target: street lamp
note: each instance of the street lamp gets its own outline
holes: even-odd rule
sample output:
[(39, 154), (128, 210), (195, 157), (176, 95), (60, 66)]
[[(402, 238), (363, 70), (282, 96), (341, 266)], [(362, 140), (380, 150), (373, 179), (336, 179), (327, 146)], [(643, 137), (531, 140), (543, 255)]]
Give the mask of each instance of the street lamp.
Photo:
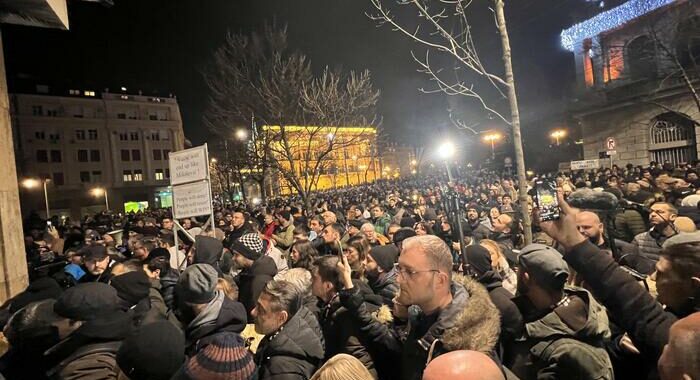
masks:
[(492, 134), (488, 134), (483, 137), (484, 141), (489, 142), (491, 146), (492, 152), (492, 157), (495, 158), (495, 142), (501, 139), (503, 136), (499, 133), (490, 133)]
[[(462, 224), (462, 208), (460, 205), (459, 197), (448, 188), (447, 197), (448, 201), (453, 202), (452, 206), (453, 222), (456, 218), (459, 237), (461, 257), (466, 257), (465, 252), (466, 245), (464, 239), (464, 234)], [(438, 155), (444, 160), (445, 165), (448, 177), (449, 183), (453, 184), (454, 182), (448, 161), (456, 154), (456, 147), (449, 141), (444, 141), (439, 147)]]
[(216, 164), (217, 163), (217, 159), (212, 157), (210, 160), (210, 161), (212, 164)]
[(108, 195), (107, 190), (104, 188), (100, 188), (98, 187), (91, 190), (93, 196), (98, 197), (104, 195), (106, 210), (109, 210)]
[(247, 139), (248, 135), (247, 131), (244, 129), (238, 129), (235, 134), (236, 138), (239, 140), (243, 141)]
[(549, 135), (556, 140), (556, 144), (559, 145), (560, 143), (560, 138), (562, 138), (566, 136), (566, 130), (555, 130)]
[(51, 179), (44, 179), (40, 180), (31, 178), (29, 178), (22, 181), (22, 186), (28, 189), (32, 189), (39, 186), (41, 184), (43, 184), (44, 197), (45, 203), (46, 218), (49, 219), (50, 217), (50, 210), (47, 189), (47, 184)]

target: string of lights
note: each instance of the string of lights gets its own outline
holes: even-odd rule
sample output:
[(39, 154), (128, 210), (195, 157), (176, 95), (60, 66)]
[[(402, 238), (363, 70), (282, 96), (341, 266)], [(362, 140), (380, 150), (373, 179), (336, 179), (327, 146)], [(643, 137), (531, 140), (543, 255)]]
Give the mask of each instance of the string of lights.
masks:
[(585, 39), (599, 34), (605, 31), (616, 28), (632, 20), (666, 5), (673, 3), (678, 0), (631, 0), (617, 7), (601, 13), (589, 19), (562, 31), (561, 34), (561, 44), (567, 50), (573, 52), (575, 44)]

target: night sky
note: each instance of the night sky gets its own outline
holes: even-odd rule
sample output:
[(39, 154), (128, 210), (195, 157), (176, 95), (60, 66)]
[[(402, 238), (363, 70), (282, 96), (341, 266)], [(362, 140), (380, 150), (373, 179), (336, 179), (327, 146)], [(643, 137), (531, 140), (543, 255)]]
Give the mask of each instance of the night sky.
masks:
[[(391, 139), (412, 135), (417, 129), (430, 132), (451, 128), (446, 110), (451, 105), (468, 111), (481, 130), (499, 126), (469, 100), (450, 99), (440, 94), (422, 94), (416, 89), (430, 86), (425, 74), (418, 73), (410, 55), (411, 48), (419, 54), (422, 48), (385, 26), (379, 27), (364, 15), (373, 9), (367, 0), (115, 0), (115, 7), (108, 8), (92, 3), (69, 1), (71, 31), (63, 31), (3, 25), (3, 37), (10, 90), (16, 88), (17, 78), (33, 78), (42, 83), (97, 89), (126, 87), (132, 92), (176, 94), (181, 108), (186, 136), (196, 144), (206, 141), (208, 134), (201, 122), (208, 94), (200, 73), (214, 50), (222, 43), (227, 31), (246, 32), (261, 27), (263, 23), (275, 19), (278, 24), (288, 24), (290, 46), (308, 55), (316, 72), (327, 66), (357, 70), (370, 69), (376, 87), (382, 91), (378, 112), (383, 117), (385, 130)], [(506, 2), (516, 76), (526, 138), (534, 139), (547, 132), (550, 126), (564, 121), (565, 101), (574, 80), (573, 56), (560, 46), (558, 36), (561, 29), (570, 26), (584, 12), (590, 12), (592, 4), (583, 0), (519, 0)], [(490, 1), (475, 0), (474, 29), (479, 39), (482, 58), (489, 63), (501, 66), (499, 37), (488, 8)], [(496, 104), (505, 105), (505, 100), (496, 100)]]

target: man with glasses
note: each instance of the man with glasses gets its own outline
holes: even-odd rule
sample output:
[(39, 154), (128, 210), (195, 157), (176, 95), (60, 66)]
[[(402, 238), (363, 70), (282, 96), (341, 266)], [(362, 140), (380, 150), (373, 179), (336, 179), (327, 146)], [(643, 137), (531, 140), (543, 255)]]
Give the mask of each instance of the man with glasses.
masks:
[[(452, 270), (453, 262), (450, 248), (437, 236), (425, 235), (405, 239), (398, 263), (396, 281), (400, 289), (394, 301), (394, 326), (383, 325), (374, 319), (363, 302), (360, 292), (353, 286), (350, 268), (345, 257), (338, 267), (345, 289), (340, 292), (341, 303), (353, 313), (369, 336), (372, 348), (383, 351), (389, 360), (400, 361), (399, 378), (409, 380), (420, 379), (427, 363), (434, 358), (446, 352), (463, 349), (492, 352), (498, 339), (500, 321), (498, 312), (491, 301), (485, 289), (475, 281), (461, 276), (453, 279)], [(398, 332), (404, 324), (409, 319), (404, 338), (400, 338)], [(419, 313), (407, 313), (408, 308), (415, 305), (421, 309)]]

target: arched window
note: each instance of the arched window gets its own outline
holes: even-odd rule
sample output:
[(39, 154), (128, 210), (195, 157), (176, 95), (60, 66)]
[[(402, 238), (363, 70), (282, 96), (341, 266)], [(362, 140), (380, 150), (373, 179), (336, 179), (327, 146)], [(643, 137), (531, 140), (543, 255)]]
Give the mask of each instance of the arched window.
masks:
[(627, 57), (626, 61), (629, 68), (629, 74), (632, 79), (641, 79), (653, 77), (657, 75), (656, 54), (654, 41), (650, 37), (643, 35), (633, 39), (627, 44), (626, 49)]
[(692, 67), (700, 64), (700, 16), (695, 15), (683, 21), (678, 26), (677, 33), (675, 41), (676, 45), (676, 54), (678, 57), (680, 63), (685, 67)]
[(694, 123), (687, 115), (669, 112), (657, 116), (651, 121), (650, 132), (650, 144), (649, 148), (652, 161), (656, 161), (660, 163), (668, 162), (673, 164), (677, 164), (683, 162), (689, 162), (696, 159), (696, 143)]

